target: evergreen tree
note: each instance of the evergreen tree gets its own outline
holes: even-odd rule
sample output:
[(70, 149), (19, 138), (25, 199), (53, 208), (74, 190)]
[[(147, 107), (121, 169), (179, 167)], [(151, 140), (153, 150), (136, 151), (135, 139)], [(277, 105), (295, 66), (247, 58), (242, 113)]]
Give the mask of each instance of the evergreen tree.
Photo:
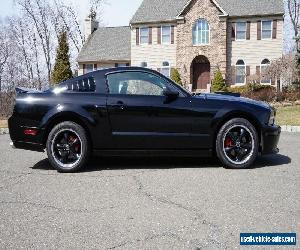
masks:
[(211, 88), (212, 92), (222, 91), (226, 91), (227, 89), (227, 85), (226, 87), (225, 81), (220, 70), (217, 70), (214, 75), (214, 79), (213, 79)]
[(173, 68), (171, 70), (171, 79), (176, 83), (182, 86), (182, 81), (179, 73), (177, 69)]
[(69, 53), (69, 47), (67, 39), (67, 35), (66, 31), (62, 31), (59, 36), (58, 45), (58, 47), (56, 53), (55, 65), (51, 74), (51, 81), (53, 84), (57, 84), (68, 79), (72, 78), (72, 73), (70, 64)]

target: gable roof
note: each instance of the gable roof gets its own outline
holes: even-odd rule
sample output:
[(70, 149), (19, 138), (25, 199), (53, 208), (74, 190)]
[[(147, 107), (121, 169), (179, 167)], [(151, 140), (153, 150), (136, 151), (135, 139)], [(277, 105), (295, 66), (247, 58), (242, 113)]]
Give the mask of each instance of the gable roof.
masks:
[(90, 36), (88, 41), (84, 45), (79, 54), (77, 60), (79, 62), (85, 62), (108, 61), (131, 61), (131, 38), (130, 29), (129, 25), (124, 27), (100, 27)]
[[(131, 24), (140, 23), (158, 22), (165, 21), (171, 21), (176, 20), (177, 17), (180, 16), (193, 0), (144, 0), (135, 14), (131, 20)], [(244, 16), (267, 15), (284, 14), (284, 9), (283, 0), (211, 0), (221, 11), (230, 16)]]

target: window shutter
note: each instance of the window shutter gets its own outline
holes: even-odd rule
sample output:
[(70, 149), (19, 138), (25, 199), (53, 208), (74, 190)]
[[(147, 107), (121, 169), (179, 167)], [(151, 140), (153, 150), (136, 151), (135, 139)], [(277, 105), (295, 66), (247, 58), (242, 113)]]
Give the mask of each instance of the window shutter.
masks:
[(160, 44), (161, 44), (161, 26), (157, 27), (157, 43)]
[(140, 33), (139, 35), (140, 32), (139, 28), (136, 28), (136, 45), (139, 45), (140, 37)]
[(236, 82), (236, 68), (237, 67), (233, 66), (231, 68), (231, 83), (233, 86)]
[(249, 40), (250, 40), (250, 34), (251, 26), (251, 22), (249, 21), (247, 21), (247, 26), (246, 35), (246, 39)]
[(130, 63), (126, 63), (126, 66), (129, 67), (130, 65)]
[(250, 73), (250, 66), (246, 66), (246, 83), (250, 82), (249, 81)]
[(97, 64), (94, 64), (94, 69), (96, 72), (97, 68)]
[(262, 82), (261, 81), (261, 75), (260, 70), (260, 66), (256, 66), (256, 74), (259, 82), (258, 83)]
[(149, 27), (149, 44), (152, 44), (152, 27)]
[(174, 35), (175, 31), (174, 33), (175, 29), (173, 24), (171, 27), (171, 44), (174, 44), (175, 39)]
[(257, 40), (261, 40), (261, 29), (262, 27), (261, 28), (261, 24), (262, 26), (261, 21), (257, 21)]
[(275, 39), (277, 38), (277, 20), (273, 20), (273, 27), (272, 38)]
[(236, 40), (235, 39), (235, 35), (236, 31), (235, 32), (236, 26), (236, 25), (233, 21), (233, 23), (231, 23), (231, 31), (232, 29), (231, 34), (232, 41)]
[(86, 64), (83, 64), (83, 74), (85, 74), (86, 70)]

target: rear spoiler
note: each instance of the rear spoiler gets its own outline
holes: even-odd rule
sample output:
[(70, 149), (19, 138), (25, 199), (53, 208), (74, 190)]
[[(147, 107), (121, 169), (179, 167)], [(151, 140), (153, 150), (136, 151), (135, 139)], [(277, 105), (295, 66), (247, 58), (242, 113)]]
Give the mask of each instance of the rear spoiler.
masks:
[(241, 94), (240, 93), (226, 92), (216, 92), (214, 93), (224, 95), (236, 97), (241, 97)]
[(42, 92), (34, 89), (19, 87), (17, 87), (15, 88), (16, 94), (20, 94), (33, 93), (38, 93)]

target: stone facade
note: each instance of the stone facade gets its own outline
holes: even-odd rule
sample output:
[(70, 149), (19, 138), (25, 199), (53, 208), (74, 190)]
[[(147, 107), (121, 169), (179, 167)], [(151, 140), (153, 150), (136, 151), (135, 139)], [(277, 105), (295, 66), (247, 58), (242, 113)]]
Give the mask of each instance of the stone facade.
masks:
[[(226, 76), (226, 32), (227, 26), (226, 17), (220, 16), (220, 12), (214, 3), (209, 0), (195, 0), (190, 5), (185, 12), (184, 21), (182, 24), (178, 24), (177, 29), (177, 67), (181, 75), (183, 82), (187, 85), (193, 82), (192, 62), (198, 56), (204, 56), (209, 60), (211, 68), (210, 73), (212, 79), (215, 71), (219, 68), (224, 76)], [(192, 32), (192, 28), (194, 24), (198, 19), (205, 19), (209, 23), (210, 29), (210, 41), (208, 45), (193, 45)]]

